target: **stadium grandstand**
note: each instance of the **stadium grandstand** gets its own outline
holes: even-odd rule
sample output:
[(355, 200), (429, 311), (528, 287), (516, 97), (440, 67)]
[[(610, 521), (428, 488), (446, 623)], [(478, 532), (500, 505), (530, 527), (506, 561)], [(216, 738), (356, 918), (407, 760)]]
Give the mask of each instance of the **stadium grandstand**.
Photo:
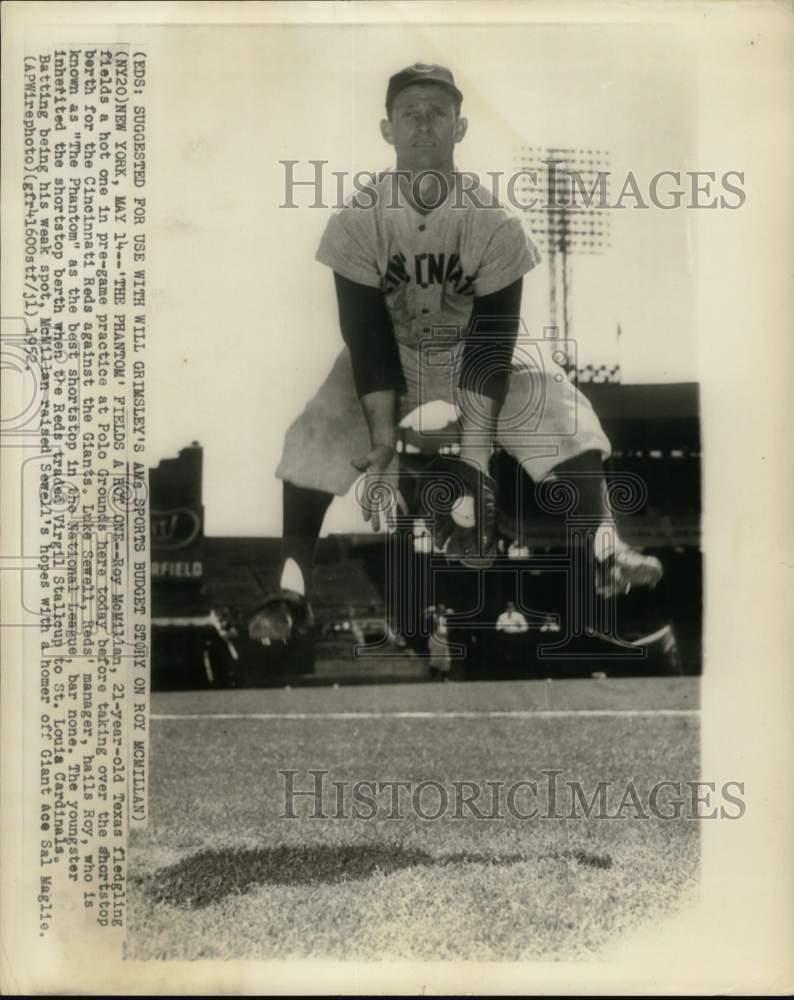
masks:
[[(459, 679), (499, 676), (588, 676), (599, 669), (610, 674), (679, 671), (696, 675), (701, 669), (700, 441), (697, 384), (627, 385), (579, 379), (580, 388), (591, 400), (614, 447), (607, 472), (634, 474), (647, 485), (647, 497), (638, 510), (620, 521), (625, 539), (661, 557), (666, 571), (662, 583), (652, 593), (636, 593), (621, 601), (617, 635), (632, 643), (644, 635), (668, 634), (677, 640), (677, 655), (618, 663), (594, 638), (582, 634), (562, 658), (547, 657), (538, 646), (548, 639), (548, 621), (565, 624), (565, 574), (554, 569), (566, 547), (566, 519), (539, 510), (532, 488), (515, 492), (516, 468), (507, 453), (496, 454), (495, 469), (503, 493), (499, 558), (483, 587), (475, 574), (438, 572), (440, 557), (429, 552), (417, 524), (406, 549), (405, 540), (391, 539), (391, 561), (382, 538), (374, 535), (333, 535), (320, 540), (313, 590), (315, 633), (297, 645), (264, 647), (247, 640), (246, 621), (278, 583), (280, 538), (205, 537), (202, 495), (202, 448), (195, 442), (150, 470), (153, 656), (153, 686), (160, 689), (409, 680), (427, 678), (427, 607), (439, 599), (455, 612), (449, 640), (465, 653), (458, 657), (453, 675)], [(531, 627), (506, 658), (492, 626), (507, 601), (518, 599)], [(394, 565), (401, 544), (400, 589), (411, 596), (394, 611), (387, 566)], [(410, 427), (402, 430), (400, 446), (405, 455), (415, 451)]]

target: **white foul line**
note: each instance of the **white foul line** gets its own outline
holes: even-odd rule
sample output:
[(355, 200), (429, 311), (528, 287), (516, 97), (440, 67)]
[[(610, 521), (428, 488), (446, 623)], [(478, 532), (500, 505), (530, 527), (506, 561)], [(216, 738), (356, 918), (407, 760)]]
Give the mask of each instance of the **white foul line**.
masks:
[(386, 712), (366, 711), (358, 712), (286, 713), (235, 713), (153, 714), (149, 717), (154, 721), (174, 721), (221, 720), (225, 721), (252, 720), (262, 721), (279, 720), (299, 721), (308, 720), (337, 720), (342, 721), (396, 719), (481, 719), (506, 718), (524, 719), (537, 718), (589, 717), (684, 717), (700, 715), (700, 709), (573, 709), (545, 710), (530, 710), (437, 711), (404, 711)]

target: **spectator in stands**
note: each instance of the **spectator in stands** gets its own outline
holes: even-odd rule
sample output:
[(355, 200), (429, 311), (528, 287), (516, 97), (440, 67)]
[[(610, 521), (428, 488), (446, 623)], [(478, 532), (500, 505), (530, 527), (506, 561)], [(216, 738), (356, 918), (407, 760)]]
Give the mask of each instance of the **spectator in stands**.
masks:
[(430, 659), (429, 670), (431, 676), (443, 681), (449, 679), (451, 668), (451, 655), (448, 640), (448, 617), (451, 612), (442, 602), (435, 606), (431, 606), (426, 610), (430, 620), (430, 634), (428, 642), (428, 650)]
[(523, 651), (524, 644), (518, 638), (528, 632), (529, 626), (523, 614), (517, 610), (513, 601), (508, 601), (505, 610), (497, 619), (496, 626), (498, 648), (503, 667), (511, 668), (518, 665), (523, 661), (524, 657), (520, 655)]
[(525, 618), (521, 612), (517, 611), (514, 603), (510, 600), (506, 605), (505, 611), (499, 615), (496, 624), (496, 631), (504, 634), (511, 635), (523, 634), (527, 632), (529, 627)]
[(560, 628), (559, 622), (556, 616), (550, 615), (547, 614), (544, 619), (539, 631), (542, 633), (559, 632)]

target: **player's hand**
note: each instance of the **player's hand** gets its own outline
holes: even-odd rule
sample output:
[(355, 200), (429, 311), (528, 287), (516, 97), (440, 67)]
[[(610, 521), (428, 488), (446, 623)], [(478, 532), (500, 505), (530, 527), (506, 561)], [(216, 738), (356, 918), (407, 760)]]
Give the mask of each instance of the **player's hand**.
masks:
[(382, 526), (388, 529), (394, 529), (397, 510), (404, 514), (408, 514), (407, 505), (398, 488), (397, 481), (398, 475), (395, 450), (387, 445), (375, 445), (367, 454), (352, 461), (352, 465), (359, 471), (366, 473), (364, 484), (358, 494), (364, 520), (371, 523), (374, 531), (379, 532)]

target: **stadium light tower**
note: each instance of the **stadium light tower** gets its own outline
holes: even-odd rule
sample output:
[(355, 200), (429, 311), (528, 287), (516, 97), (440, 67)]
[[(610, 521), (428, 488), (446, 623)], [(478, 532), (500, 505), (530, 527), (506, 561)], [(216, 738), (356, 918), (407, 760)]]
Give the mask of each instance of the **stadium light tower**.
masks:
[(534, 237), (548, 258), (549, 276), (550, 321), (556, 339), (570, 340), (574, 334), (571, 311), (572, 254), (601, 254), (609, 247), (610, 233), (608, 208), (610, 175), (608, 152), (600, 149), (521, 146), (515, 150), (516, 169), (522, 175), (517, 187), (520, 204), (524, 205)]

